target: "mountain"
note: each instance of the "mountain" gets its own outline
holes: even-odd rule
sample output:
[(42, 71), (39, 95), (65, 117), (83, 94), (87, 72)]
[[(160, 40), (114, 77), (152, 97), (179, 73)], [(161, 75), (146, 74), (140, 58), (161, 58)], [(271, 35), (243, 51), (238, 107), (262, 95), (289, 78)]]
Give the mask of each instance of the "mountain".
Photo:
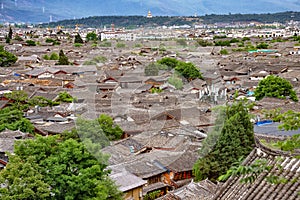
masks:
[(300, 0), (234, 0), (172, 0), (115, 0), (58, 0), (0, 0), (0, 22), (12, 21), (17, 22), (33, 22), (33, 23), (54, 21), (92, 16), (126, 15), (146, 15), (149, 10), (151, 11), (154, 16), (191, 16), (196, 14), (201, 15), (209, 14), (250, 13), (271, 13), (287, 11), (300, 11)]

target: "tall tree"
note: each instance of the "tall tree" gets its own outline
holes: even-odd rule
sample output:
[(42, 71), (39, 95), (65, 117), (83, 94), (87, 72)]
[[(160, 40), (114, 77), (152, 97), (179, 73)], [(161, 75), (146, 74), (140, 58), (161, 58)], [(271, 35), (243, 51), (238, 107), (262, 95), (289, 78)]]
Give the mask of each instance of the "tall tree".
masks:
[(260, 100), (264, 98), (265, 97), (272, 97), (284, 99), (288, 97), (294, 101), (298, 101), (298, 98), (295, 91), (294, 92), (293, 87), (291, 83), (287, 80), (278, 76), (270, 75), (259, 82), (258, 86), (255, 91), (254, 95), (256, 98), (256, 100)]
[(75, 35), (74, 43), (81, 43), (82, 45), (83, 41), (80, 35), (79, 34), (78, 32), (77, 35)]
[(250, 121), (250, 116), (248, 112), (248, 108), (243, 104), (245, 104), (244, 100), (239, 102), (235, 102), (231, 105), (228, 105), (225, 112), (224, 125), (221, 130), (220, 136), (216, 142), (211, 148), (210, 152), (203, 156), (195, 163), (193, 171), (197, 180), (202, 180), (208, 178), (213, 181), (216, 181), (219, 176), (223, 174), (235, 163), (242, 157), (246, 157), (251, 151), (254, 145), (254, 138), (253, 125)]
[[(34, 140), (18, 141), (15, 146), (15, 154), (8, 157), (10, 161), (5, 169), (0, 172), (0, 181), (2, 185), (0, 192), (1, 199), (11, 199), (11, 195), (19, 197), (15, 199), (93, 199), (107, 200), (105, 199), (117, 200), (121, 199), (121, 194), (117, 189), (113, 182), (108, 177), (109, 171), (106, 170), (107, 164), (107, 157), (102, 154), (103, 162), (95, 159), (87, 150), (83, 144), (73, 139), (62, 140), (57, 136), (53, 136), (43, 137), (39, 136)], [(26, 195), (22, 198), (18, 198)], [(17, 188), (14, 190), (10, 189)]]
[(113, 120), (110, 116), (103, 114), (102, 113), (98, 119), (99, 124), (104, 133), (109, 139), (110, 140), (116, 140), (120, 139), (123, 133), (123, 131), (118, 125), (114, 124)]
[(0, 67), (8, 67), (13, 64), (17, 61), (17, 57), (13, 54), (5, 50), (3, 46), (0, 46)]
[(11, 26), (9, 26), (9, 30), (8, 37), (11, 41), (13, 34), (13, 32)]
[(68, 57), (64, 54), (63, 50), (60, 50), (59, 55), (59, 59), (57, 64), (60, 65), (68, 65), (71, 63), (68, 61)]

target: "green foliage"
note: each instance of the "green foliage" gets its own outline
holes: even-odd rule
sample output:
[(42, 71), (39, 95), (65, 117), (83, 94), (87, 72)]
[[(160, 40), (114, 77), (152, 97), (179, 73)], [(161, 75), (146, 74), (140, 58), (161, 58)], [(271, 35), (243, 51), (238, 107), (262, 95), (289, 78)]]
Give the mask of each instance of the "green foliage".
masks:
[(204, 47), (208, 46), (212, 46), (213, 44), (210, 42), (206, 40), (201, 39), (197, 39), (196, 41), (198, 45)]
[(163, 90), (159, 88), (151, 88), (151, 93), (155, 94), (153, 93), (159, 93), (163, 92)]
[(32, 40), (26, 40), (27, 47), (28, 46), (36, 46), (36, 42)]
[(198, 78), (203, 79), (202, 75), (199, 70), (195, 65), (191, 63), (179, 62), (178, 62), (177, 66), (175, 68), (176, 71), (178, 72), (184, 77), (189, 80), (192, 80)]
[(23, 104), (27, 101), (28, 97), (28, 95), (25, 91), (21, 90), (19, 91), (13, 91), (10, 93), (8, 93), (4, 94), (5, 98), (6, 98), (12, 101), (12, 106), (18, 109), (18, 110), (22, 110), (23, 106)]
[(219, 41), (214, 41), (215, 46), (226, 46), (230, 47), (231, 45), (230, 41), (228, 40), (217, 40)]
[(119, 41), (116, 45), (117, 48), (125, 48), (127, 46), (123, 43), (119, 43)]
[(298, 130), (300, 127), (300, 123), (299, 119), (300, 117), (300, 112), (297, 112), (290, 110), (285, 112), (281, 114), (280, 114), (275, 118), (276, 120), (281, 122), (282, 123), (279, 127), (280, 129), (291, 130)]
[(226, 49), (221, 49), (220, 52), (221, 55), (228, 55), (228, 50)]
[(159, 72), (159, 65), (157, 63), (153, 62), (150, 63), (145, 67), (144, 72), (146, 76), (157, 76)]
[(92, 32), (87, 33), (86, 38), (86, 40), (87, 42), (92, 41), (97, 41), (98, 39), (97, 35), (94, 31)]
[(221, 131), (218, 137), (215, 135), (212, 141), (217, 138), (215, 145), (211, 146), (210, 142), (207, 142), (208, 146), (211, 150), (211, 151), (204, 150), (208, 153), (201, 157), (195, 164), (193, 170), (196, 180), (203, 180), (207, 178), (213, 181), (216, 181), (218, 177), (225, 173), (228, 169), (242, 157), (246, 157), (250, 153), (252, 149), (254, 144), (254, 140), (253, 125), (250, 121), (250, 117), (246, 104), (244, 101), (236, 102), (231, 105), (226, 107), (224, 119), (217, 119), (225, 122), (223, 127), (217, 127), (216, 133), (217, 132)]
[(59, 60), (59, 55), (57, 53), (53, 52), (53, 54), (52, 52), (49, 58), (51, 60)]
[(216, 39), (220, 39), (227, 38), (227, 36), (225, 35), (217, 35), (213, 36), (214, 41)]
[(250, 41), (250, 38), (248, 37), (244, 37), (243, 36), (242, 41)]
[(261, 173), (265, 172), (267, 173), (268, 171), (269, 173), (272, 168), (273, 167), (268, 165), (268, 161), (265, 159), (257, 159), (259, 160), (255, 160), (254, 163), (248, 166), (238, 165), (240, 166), (234, 166), (227, 170), (226, 174), (222, 175), (218, 178), (218, 181), (225, 181), (231, 176), (245, 176), (239, 181), (242, 183), (253, 183)]
[(81, 43), (74, 43), (74, 47), (80, 47), (84, 44)]
[(10, 44), (11, 40), (7, 35), (5, 38), (6, 40), (4, 41), (8, 44)]
[(46, 53), (44, 56), (43, 54), (43, 59), (46, 60), (50, 60), (50, 58)]
[(59, 55), (59, 57), (57, 65), (68, 65), (71, 63), (68, 61), (68, 57), (64, 54), (63, 50), (60, 50)]
[(107, 60), (107, 58), (103, 56), (97, 56), (95, 57), (91, 60), (85, 61), (83, 65), (96, 65), (98, 63), (105, 63)]
[(108, 138), (110, 140), (116, 140), (121, 139), (123, 132), (123, 131), (118, 125), (114, 124), (113, 120), (110, 116), (103, 114), (101, 114), (98, 119), (99, 124), (104, 133)]
[(82, 45), (83, 41), (80, 35), (79, 34), (78, 32), (75, 36), (74, 43), (81, 43)]
[(137, 48), (141, 48), (143, 46), (141, 45), (143, 44), (138, 43), (134, 44), (134, 47)]
[(60, 45), (60, 42), (54, 39), (50, 38), (46, 38), (45, 42), (48, 43), (52, 43), (54, 45)]
[(292, 137), (282, 141), (278, 141), (276, 144), (274, 144), (275, 147), (279, 147), (281, 150), (286, 151), (294, 152), (294, 150), (299, 149), (300, 149), (300, 134), (295, 134), (297, 135), (293, 135)]
[(230, 43), (236, 43), (240, 42), (240, 40), (236, 38), (234, 38), (230, 40)]
[(68, 93), (64, 91), (65, 92), (60, 92), (58, 95), (58, 97), (56, 101), (59, 102), (64, 102), (71, 103), (75, 100), (77, 99), (74, 98)]
[(5, 200), (16, 199), (45, 199), (50, 196), (50, 185), (46, 183), (43, 179), (44, 177), (40, 174), (38, 170), (38, 166), (31, 157), (27, 159), (29, 161), (25, 163), (17, 156), (10, 156), (10, 160), (9, 163), (4, 170), (0, 172), (0, 183), (5, 183), (5, 186), (0, 188), (0, 195), (1, 199)]
[(264, 79), (260, 81), (257, 88), (256, 88), (254, 96), (255, 96), (256, 100), (260, 100), (264, 98), (265, 97), (272, 97), (284, 99), (288, 97), (294, 101), (298, 101), (298, 98), (295, 91), (294, 92), (293, 87), (290, 82), (283, 78), (277, 76), (271, 75), (269, 76), (268, 76)]
[(176, 89), (182, 89), (183, 87), (183, 83), (181, 78), (175, 75), (174, 75), (168, 79), (168, 83), (169, 83), (174, 86), (175, 86)]
[(143, 199), (146, 200), (154, 200), (160, 196), (161, 191), (159, 190), (157, 190), (146, 194)]
[[(22, 197), (24, 199), (99, 199), (103, 200), (108, 199), (121, 199), (121, 194), (108, 176), (109, 171), (106, 170), (107, 164), (107, 157), (99, 152), (102, 156), (102, 160), (96, 160), (87, 150), (83, 144), (73, 139), (59, 140), (59, 136), (51, 136), (45, 137), (37, 136), (36, 140), (30, 140), (18, 141), (15, 146), (14, 155), (9, 156), (10, 161), (5, 169), (0, 172), (0, 177), (1, 183), (5, 183), (1, 189), (1, 197), (8, 200), (12, 195), (19, 199)], [(24, 172), (16, 174), (14, 172)]]
[(23, 112), (12, 107), (8, 107), (1, 110), (0, 111), (0, 132), (6, 129), (13, 130), (19, 130), (25, 133), (33, 133), (34, 131), (34, 126), (30, 123), (31, 122), (23, 117)]
[(0, 46), (0, 67), (8, 67), (15, 63), (17, 61), (17, 57), (13, 54), (3, 49), (5, 48), (2, 46)]
[(169, 70), (174, 69), (177, 65), (179, 61), (177, 59), (168, 57), (165, 57), (161, 59), (156, 62), (162, 65), (166, 65), (167, 66)]
[(11, 26), (9, 26), (9, 30), (8, 37), (11, 41), (13, 34), (13, 32)]
[(59, 105), (59, 102), (54, 102), (44, 97), (40, 96), (34, 96), (34, 97), (28, 100), (28, 104), (31, 106), (36, 106), (36, 105), (41, 107), (52, 106)]
[(261, 43), (257, 45), (256, 48), (259, 49), (267, 49), (269, 45), (266, 43)]

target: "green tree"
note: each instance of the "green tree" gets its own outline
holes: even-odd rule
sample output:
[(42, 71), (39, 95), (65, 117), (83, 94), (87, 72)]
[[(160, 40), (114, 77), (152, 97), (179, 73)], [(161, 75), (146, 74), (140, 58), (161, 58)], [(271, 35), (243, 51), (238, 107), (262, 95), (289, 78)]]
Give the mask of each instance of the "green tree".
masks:
[(11, 26), (9, 26), (9, 30), (8, 37), (11, 41), (13, 34), (13, 32)]
[(159, 72), (159, 66), (154, 62), (152, 62), (146, 66), (144, 70), (145, 75), (148, 76), (157, 76)]
[(183, 87), (183, 83), (181, 78), (175, 75), (171, 76), (168, 80), (168, 84), (169, 83), (174, 86), (175, 86), (176, 89), (182, 89)]
[(65, 92), (60, 92), (58, 95), (58, 99), (57, 97), (56, 101), (61, 102), (65, 102), (70, 103), (74, 101), (76, 99), (73, 97), (68, 93), (64, 91)]
[(242, 157), (246, 157), (251, 151), (254, 145), (254, 138), (253, 125), (250, 121), (250, 116), (247, 108), (244, 101), (240, 101), (227, 106), (225, 111), (224, 126), (222, 126), (220, 134), (215, 144), (211, 147), (211, 151), (207, 152), (207, 154), (200, 157), (200, 158), (195, 164), (193, 170), (196, 180), (203, 180), (207, 178), (213, 181), (216, 181), (218, 177), (225, 173), (228, 169)]
[(17, 57), (13, 54), (5, 50), (3, 46), (0, 46), (0, 67), (8, 67), (15, 63), (17, 61)]
[(53, 52), (53, 54), (52, 52), (49, 58), (51, 60), (59, 60), (59, 55), (57, 53)]
[(259, 49), (267, 49), (269, 45), (266, 43), (261, 43), (257, 45), (256, 48)]
[[(107, 200), (105, 199), (117, 200), (121, 200), (121, 194), (108, 176), (109, 172), (106, 168), (107, 166), (107, 156), (102, 154), (103, 162), (95, 159), (87, 150), (83, 144), (73, 139), (62, 140), (57, 136), (51, 136), (45, 137), (37, 136), (35, 140), (26, 140), (16, 142), (15, 146), (14, 155), (9, 156), (10, 161), (5, 169), (0, 172), (0, 178), (2, 185), (0, 196), (10, 200), (10, 195), (25, 198), (16, 198), (19, 199), (94, 199)], [(22, 169), (24, 173), (14, 174), (20, 170), (10, 170), (13, 168)], [(16, 190), (10, 190), (10, 188), (16, 188)], [(28, 186), (27, 190), (24, 188)]]
[(104, 133), (109, 139), (110, 140), (116, 140), (120, 139), (123, 133), (123, 131), (118, 125), (114, 124), (113, 120), (110, 116), (103, 114), (101, 114), (98, 119), (99, 124)]
[(166, 58), (163, 58), (157, 61), (158, 64), (159, 62), (159, 64), (168, 66), (168, 69), (174, 69), (177, 65), (179, 61), (177, 59), (168, 57), (164, 57)]
[(63, 50), (60, 50), (59, 55), (58, 63), (56, 64), (61, 65), (69, 65), (70, 64), (68, 60), (68, 57), (64, 54)]
[(0, 183), (5, 183), (5, 186), (0, 188), (0, 195), (1, 199), (5, 200), (18, 199), (30, 199), (34, 200), (39, 199), (45, 199), (50, 197), (50, 185), (46, 183), (43, 179), (44, 177), (39, 173), (38, 169), (38, 165), (35, 164), (33, 159), (30, 157), (27, 159), (28, 161), (24, 163), (18, 156), (10, 156), (9, 163), (4, 170), (0, 172)]
[(84, 43), (79, 33), (76, 34), (78, 35), (75, 35), (74, 43), (82, 43), (80, 44)]
[(36, 42), (32, 40), (26, 40), (27, 47), (28, 46), (36, 46)]
[(4, 97), (12, 101), (11, 105), (14, 107), (15, 107), (19, 110), (23, 110), (24, 106), (24, 105), (28, 99), (28, 95), (25, 91), (21, 90), (15, 90), (17, 91), (13, 91), (9, 93), (7, 93), (3, 96), (6, 96)]
[(226, 49), (221, 49), (220, 52), (221, 55), (228, 55), (228, 50)]
[(298, 98), (295, 91), (294, 92), (293, 87), (290, 82), (283, 78), (277, 76), (271, 75), (265, 78), (259, 82), (258, 86), (255, 90), (254, 97), (255, 95), (256, 100), (260, 100), (264, 98), (265, 97), (272, 97), (284, 99), (288, 97), (294, 101), (298, 101)]
[(177, 67), (176, 65), (175, 70), (181, 74), (184, 77), (189, 80), (192, 80), (198, 78), (203, 79), (202, 75), (199, 69), (195, 67), (196, 66), (192, 63), (178, 62)]
[(96, 33), (94, 31), (92, 32), (87, 33), (86, 37), (86, 41), (97, 41), (98, 37)]

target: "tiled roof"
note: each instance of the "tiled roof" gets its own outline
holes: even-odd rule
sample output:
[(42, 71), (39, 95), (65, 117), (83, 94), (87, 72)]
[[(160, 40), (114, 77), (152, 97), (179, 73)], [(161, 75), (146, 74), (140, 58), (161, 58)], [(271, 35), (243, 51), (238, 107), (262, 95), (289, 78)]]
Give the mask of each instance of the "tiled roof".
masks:
[[(262, 159), (266, 159), (268, 162), (268, 166), (272, 166), (272, 171), (260, 173), (253, 183), (241, 183), (240, 181), (242, 177), (232, 177), (228, 179), (216, 195), (215, 200), (231, 200), (235, 199), (244, 200), (276, 200), (274, 199), (283, 200), (299, 200), (300, 184), (299, 180), (300, 174), (300, 160), (292, 156), (285, 152), (277, 151), (264, 147), (260, 143), (259, 147), (254, 149), (246, 159), (243, 164), (248, 166), (252, 164), (257, 160)], [(289, 181), (286, 183), (272, 184), (266, 181), (266, 176), (274, 175), (280, 178), (283, 178)]]

